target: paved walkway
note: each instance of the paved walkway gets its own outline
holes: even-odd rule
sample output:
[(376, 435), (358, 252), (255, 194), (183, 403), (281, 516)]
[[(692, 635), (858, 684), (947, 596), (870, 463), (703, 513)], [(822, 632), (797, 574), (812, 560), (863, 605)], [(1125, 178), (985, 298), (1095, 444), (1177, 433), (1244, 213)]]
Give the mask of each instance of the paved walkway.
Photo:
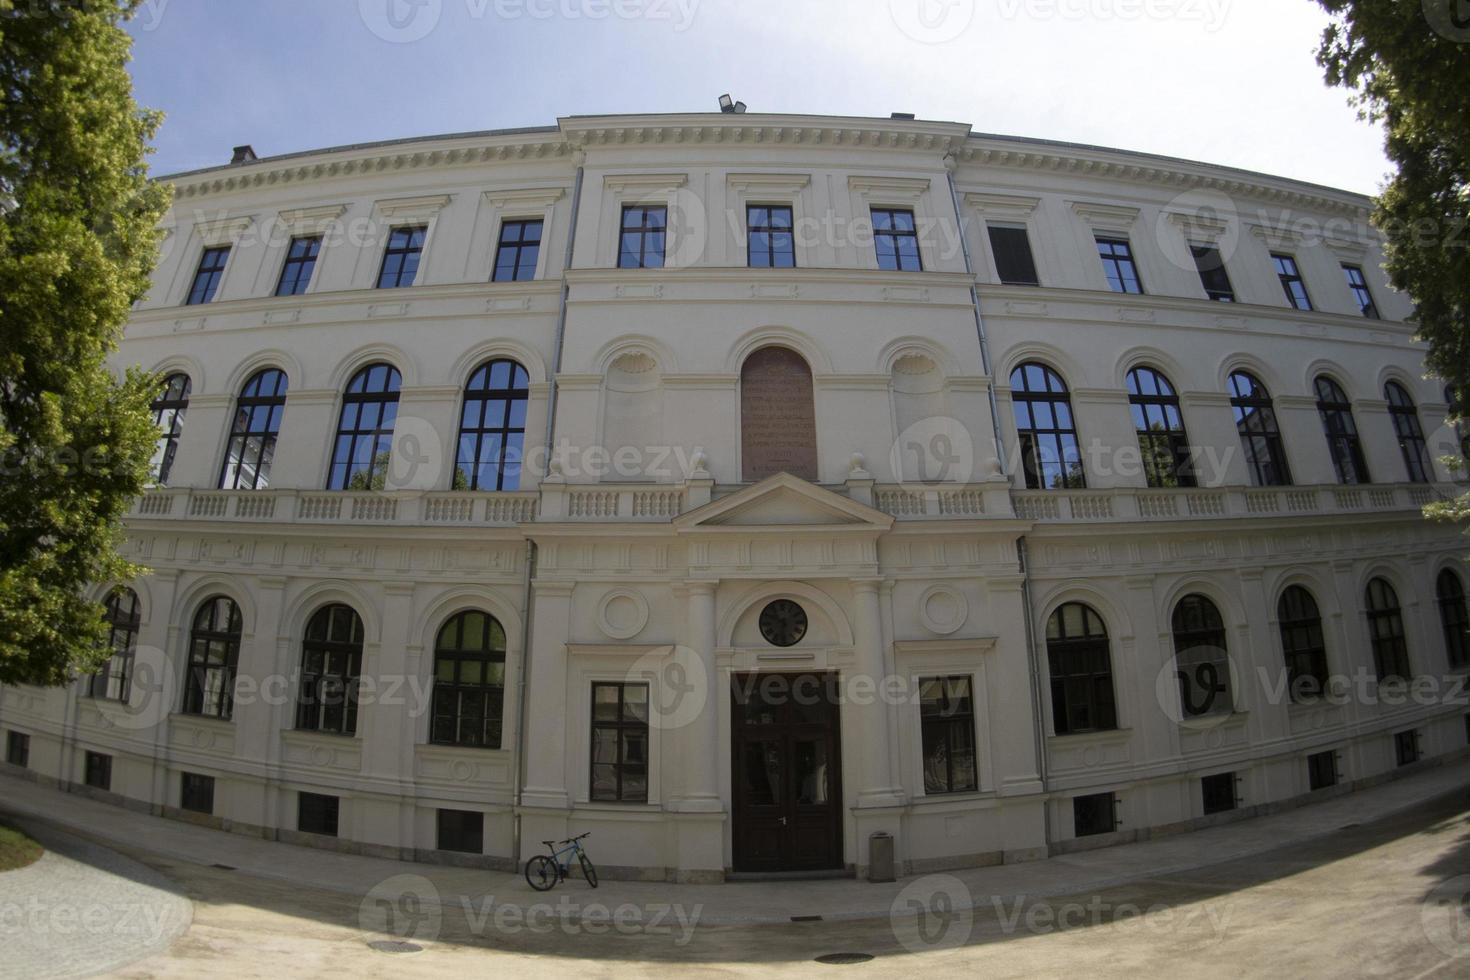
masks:
[[(602, 913), (630, 905), (647, 917), (659, 908), (697, 909), (702, 925), (776, 924), (819, 915), (824, 921), (884, 917), (916, 899), (928, 905), (941, 890), (956, 909), (1006, 900), (1093, 893), (1147, 877), (1159, 877), (1231, 861), (1334, 834), (1341, 828), (1394, 816), (1470, 786), (1469, 760), (1431, 769), (1366, 790), (1281, 813), (1174, 836), (1020, 864), (909, 878), (887, 885), (849, 879), (688, 885), (608, 880), (595, 892), (575, 878), (547, 894), (533, 892), (520, 875), (376, 859), (260, 840), (139, 814), (0, 774), (0, 811), (18, 815), (24, 827), (40, 829), (37, 818), (92, 838), (202, 866), (227, 865), (243, 874), (354, 896), (361, 901), (363, 930), (402, 934), (392, 917), (418, 916), (446, 908), (481, 909), (579, 919), (585, 908)], [(595, 836), (589, 843), (594, 861), (600, 857)], [(32, 867), (33, 874), (45, 874), (44, 862)]]
[(156, 872), (114, 852), (56, 829), (52, 824), (23, 817), (16, 822), (47, 849), (45, 854), (30, 866), (0, 874), (0, 977), (32, 978), (85, 976), (116, 969), (166, 949), (190, 927), (193, 907), (174, 884)]

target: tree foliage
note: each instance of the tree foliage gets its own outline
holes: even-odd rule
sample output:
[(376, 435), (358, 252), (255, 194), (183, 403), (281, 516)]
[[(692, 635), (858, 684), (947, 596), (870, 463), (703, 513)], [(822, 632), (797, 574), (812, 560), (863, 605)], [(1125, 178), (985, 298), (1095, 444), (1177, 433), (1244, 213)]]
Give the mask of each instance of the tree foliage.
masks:
[(144, 160), (160, 116), (138, 110), (126, 68), (131, 42), (122, 27), (138, 0), (0, 0), (0, 371), (0, 681), (56, 685), (104, 660), (102, 606), (85, 598), (92, 584), (127, 580), (142, 571), (119, 555), (122, 516), (146, 482), (156, 434), (147, 408), (158, 381), (137, 371), (117, 380), (106, 365), (133, 303), (146, 292), (159, 241), (158, 225), (169, 199), (166, 188), (148, 182)]

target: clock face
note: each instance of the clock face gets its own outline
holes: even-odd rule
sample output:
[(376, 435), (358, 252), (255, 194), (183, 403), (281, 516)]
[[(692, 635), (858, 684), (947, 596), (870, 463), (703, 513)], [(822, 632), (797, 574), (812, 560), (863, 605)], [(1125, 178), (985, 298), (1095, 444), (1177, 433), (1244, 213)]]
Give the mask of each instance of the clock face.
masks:
[(759, 628), (764, 638), (774, 646), (783, 647), (793, 646), (801, 641), (808, 629), (808, 620), (806, 614), (800, 605), (788, 599), (779, 599), (768, 604), (761, 613), (759, 620)]

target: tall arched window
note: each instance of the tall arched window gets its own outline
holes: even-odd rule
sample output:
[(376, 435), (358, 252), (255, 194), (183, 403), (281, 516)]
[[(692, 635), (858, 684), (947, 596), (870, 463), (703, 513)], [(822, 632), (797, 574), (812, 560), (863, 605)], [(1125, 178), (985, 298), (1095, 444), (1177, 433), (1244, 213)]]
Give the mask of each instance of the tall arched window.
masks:
[(1398, 382), (1390, 381), (1385, 384), (1385, 396), (1389, 404), (1389, 410), (1406, 468), (1409, 482), (1430, 483), (1433, 471), (1422, 429), (1418, 418), (1415, 404), (1406, 390)]
[(190, 394), (191, 384), (189, 377), (181, 373), (173, 373), (165, 378), (159, 393), (150, 406), (159, 434), (151, 466), (158, 484), (166, 485), (175, 458)]
[(1374, 578), (1366, 587), (1365, 606), (1377, 676), (1380, 681), (1395, 679), (1408, 680), (1410, 676), (1406, 639), (1402, 614), (1397, 593), (1389, 583), (1381, 578)]
[(1130, 407), (1142, 454), (1146, 478), (1150, 487), (1193, 487), (1197, 485), (1192, 462), (1192, 454), (1182, 417), (1179, 399), (1173, 387), (1163, 374), (1149, 367), (1137, 367), (1128, 372), (1127, 379)]
[(482, 611), (470, 610), (455, 615), (441, 629), (436, 640), (430, 740), (434, 744), (467, 746), (496, 749), (501, 748), (506, 642), (504, 629), (495, 618)]
[(525, 424), (530, 380), (525, 369), (512, 360), (497, 359), (484, 364), (473, 373), (466, 386), (452, 487), (458, 490), (510, 491), (518, 489), (524, 448)]
[(1083, 488), (1086, 483), (1068, 389), (1059, 375), (1046, 365), (1027, 361), (1012, 372), (1010, 382), (1022, 464), (1027, 487), (1032, 489)]
[(1312, 594), (1304, 587), (1293, 585), (1284, 590), (1278, 602), (1277, 615), (1289, 685), (1289, 695), (1293, 701), (1303, 702), (1313, 700), (1324, 692), (1328, 678), (1328, 667), (1324, 634), (1319, 608)]
[(133, 590), (121, 586), (106, 598), (104, 615), (109, 631), (107, 646), (111, 654), (109, 661), (88, 680), (88, 692), (91, 697), (127, 702), (129, 698), (137, 636), (140, 625), (139, 599)]
[(342, 604), (331, 604), (318, 609), (309, 620), (305, 631), (296, 723), (296, 729), (348, 735), (355, 735), (363, 645), (363, 623), (354, 609)]
[(1340, 484), (1359, 484), (1371, 482), (1353, 415), (1352, 406), (1345, 392), (1332, 378), (1322, 375), (1317, 378), (1314, 385), (1317, 397), (1317, 405), (1333, 462)]
[(1263, 384), (1251, 373), (1240, 371), (1230, 375), (1231, 402), (1247, 463), (1250, 468), (1253, 482), (1256, 486), (1284, 486), (1292, 483), (1283, 443), (1270, 394)]
[(351, 378), (343, 397), (327, 490), (383, 490), (389, 465), (393, 432), (399, 400), (401, 377), (396, 368), (379, 362), (362, 369)]
[(1230, 713), (1233, 708), (1225, 624), (1217, 606), (1208, 598), (1199, 594), (1189, 594), (1176, 603), (1172, 616), (1172, 631), (1175, 650), (1176, 675), (1179, 682), (1182, 712), (1185, 717)]
[(1462, 668), (1470, 665), (1470, 616), (1467, 612), (1467, 603), (1463, 587), (1458, 575), (1450, 569), (1444, 569), (1437, 578), (1436, 593), (1449, 665), (1453, 668)]
[(190, 637), (189, 658), (183, 712), (228, 720), (232, 716), (234, 679), (238, 661), (242, 628), (240, 612), (233, 600), (223, 596), (214, 596), (203, 603), (195, 615)]
[(741, 469), (743, 481), (756, 482), (782, 472), (813, 482), (818, 479), (817, 436), (813, 376), (807, 360), (795, 350), (781, 346), (765, 346), (751, 353), (741, 365), (740, 380)]
[(1057, 735), (1116, 729), (1117, 725), (1108, 634), (1101, 618), (1091, 607), (1080, 603), (1065, 603), (1053, 613), (1047, 624), (1047, 644), (1054, 726)]
[(237, 400), (235, 417), (220, 478), (220, 489), (265, 489), (269, 484), (269, 476), (287, 393), (288, 383), (285, 373), (277, 369), (269, 368), (257, 372), (245, 383)]

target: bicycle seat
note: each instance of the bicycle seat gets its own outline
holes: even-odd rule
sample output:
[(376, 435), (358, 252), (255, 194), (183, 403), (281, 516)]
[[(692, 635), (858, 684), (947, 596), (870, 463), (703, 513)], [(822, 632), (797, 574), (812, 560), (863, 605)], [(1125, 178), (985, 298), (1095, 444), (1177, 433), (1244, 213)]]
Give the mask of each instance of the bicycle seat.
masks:
[(544, 840), (540, 842), (549, 847), (552, 847), (557, 842), (549, 840)]

